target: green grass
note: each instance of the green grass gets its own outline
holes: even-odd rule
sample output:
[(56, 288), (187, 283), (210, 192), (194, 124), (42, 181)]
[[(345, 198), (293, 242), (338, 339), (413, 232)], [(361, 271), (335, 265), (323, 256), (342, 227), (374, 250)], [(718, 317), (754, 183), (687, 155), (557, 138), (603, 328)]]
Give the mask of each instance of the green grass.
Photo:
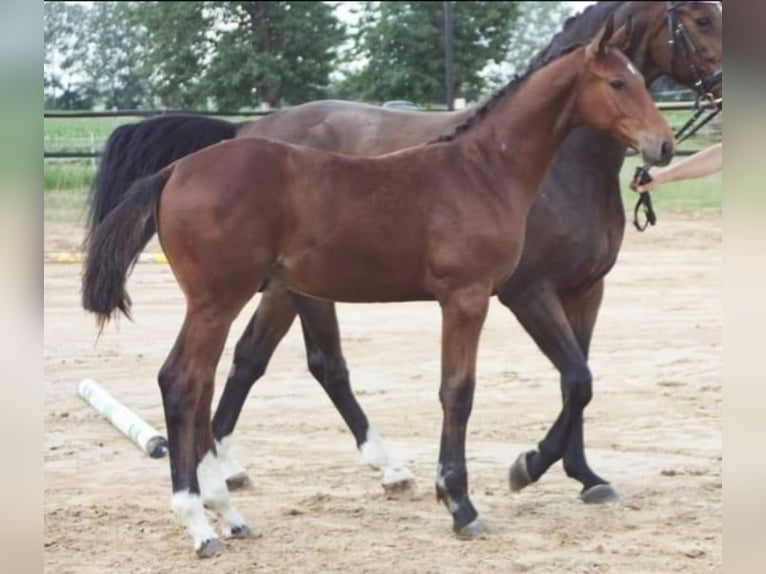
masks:
[(44, 118), (44, 150), (51, 152), (59, 152), (90, 151), (93, 147), (97, 152), (102, 148), (107, 138), (116, 127), (124, 123), (128, 123), (137, 120), (135, 118)]

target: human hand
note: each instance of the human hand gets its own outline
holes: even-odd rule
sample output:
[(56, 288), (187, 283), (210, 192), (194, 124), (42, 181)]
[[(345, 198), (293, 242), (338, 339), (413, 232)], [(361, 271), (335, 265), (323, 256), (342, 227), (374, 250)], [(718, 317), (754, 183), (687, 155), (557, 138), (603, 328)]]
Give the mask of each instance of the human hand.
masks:
[(634, 192), (641, 193), (653, 191), (660, 183), (654, 178), (644, 169), (638, 168), (633, 179), (630, 183), (630, 187)]
[(647, 183), (640, 184), (635, 180), (631, 181), (630, 187), (633, 191), (638, 193), (649, 192), (654, 191), (658, 187), (659, 183), (654, 179), (650, 179)]

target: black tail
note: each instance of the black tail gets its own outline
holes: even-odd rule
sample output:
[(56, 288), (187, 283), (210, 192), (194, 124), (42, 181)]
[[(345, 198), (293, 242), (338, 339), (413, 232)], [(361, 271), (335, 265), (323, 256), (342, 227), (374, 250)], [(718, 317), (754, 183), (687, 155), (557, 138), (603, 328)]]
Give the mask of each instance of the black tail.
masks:
[(97, 315), (100, 330), (118, 309), (130, 319), (130, 299), (125, 290), (125, 284), (129, 273), (148, 241), (144, 233), (148, 220), (153, 219), (158, 198), (173, 171), (173, 167), (138, 180), (129, 188), (120, 204), (114, 209), (92, 231), (85, 246), (87, 250), (82, 281), (82, 302), (84, 309)]
[[(113, 131), (107, 140), (88, 199), (88, 218), (85, 242), (90, 244), (90, 236), (95, 229), (120, 202), (133, 182), (140, 178), (154, 173), (180, 158), (221, 141), (234, 138), (241, 125), (210, 117), (188, 114), (173, 114), (146, 119), (139, 122), (120, 126)], [(156, 231), (154, 220), (150, 216), (143, 231), (147, 243)]]

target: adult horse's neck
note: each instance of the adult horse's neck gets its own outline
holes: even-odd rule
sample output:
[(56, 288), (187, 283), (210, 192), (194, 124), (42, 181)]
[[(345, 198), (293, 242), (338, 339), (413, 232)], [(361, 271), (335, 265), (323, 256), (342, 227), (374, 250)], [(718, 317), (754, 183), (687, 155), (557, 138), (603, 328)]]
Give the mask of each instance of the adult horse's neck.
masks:
[(569, 132), (580, 122), (575, 113), (576, 84), (584, 64), (584, 48), (580, 47), (520, 79), (517, 85), (510, 84), (484, 114), (475, 117), (471, 126), (457, 139), (457, 143), (467, 149), (481, 149), (481, 157), (493, 162), (492, 170), (502, 178), (508, 192), (517, 194), (521, 188), (531, 204), (535, 197), (548, 167), (561, 143)]
[(620, 26), (626, 23), (630, 17), (633, 30), (628, 45), (623, 51), (642, 74), (648, 87), (663, 73), (653, 58), (654, 56), (652, 50), (654, 38), (664, 30), (667, 24), (664, 16), (666, 8), (664, 2), (626, 2), (614, 12), (615, 26)]
[(568, 19), (561, 31), (555, 35), (551, 42), (534, 57), (530, 65), (532, 68), (539, 62), (558, 52), (566, 46), (586, 42), (593, 38), (599, 29), (605, 24), (609, 17), (613, 17), (615, 27), (619, 28), (630, 20), (632, 29), (628, 45), (623, 51), (645, 77), (647, 87), (663, 73), (655, 62), (652, 50), (652, 43), (657, 34), (664, 32), (666, 21), (664, 17), (666, 7), (664, 2), (615, 2), (607, 1), (588, 6), (579, 14)]

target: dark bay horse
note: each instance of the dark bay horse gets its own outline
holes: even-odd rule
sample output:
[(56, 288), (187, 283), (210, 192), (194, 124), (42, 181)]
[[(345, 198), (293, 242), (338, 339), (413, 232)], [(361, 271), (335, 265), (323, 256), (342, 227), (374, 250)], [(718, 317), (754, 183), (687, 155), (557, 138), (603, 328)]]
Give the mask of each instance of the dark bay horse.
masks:
[[(528, 216), (524, 251), (515, 273), (499, 292), (499, 299), (510, 309), (561, 374), (561, 388), (592, 386), (587, 354), (603, 291), (604, 277), (616, 261), (623, 237), (625, 220), (618, 179), (625, 149), (621, 142), (585, 127), (575, 130), (562, 145), (542, 186), (542, 200), (536, 202)], [(235, 137), (262, 136), (347, 154), (373, 156), (425, 142), (453, 129), (475, 113), (476, 107), (456, 112), (405, 112), (349, 102), (321, 101), (278, 111), (260, 120), (237, 125), (213, 118), (180, 115), (162, 116), (119, 127), (111, 135), (102, 158), (89, 203), (91, 231), (118, 204), (133, 181), (207, 145)], [(412, 475), (389, 456), (353, 394), (341, 347), (334, 305), (289, 293), (279, 282), (272, 282), (264, 293), (258, 307), (236, 347), (233, 366), (214, 418), (213, 429), (219, 444), (219, 457), (231, 488), (244, 484), (246, 472), (230, 453), (231, 434), (251, 386), (264, 374), (273, 352), (298, 313), (301, 318), (310, 372), (316, 377), (348, 425), (365, 462), (384, 468), (384, 485), (405, 483)], [(716, 2), (599, 2), (570, 20), (537, 59), (544, 58), (567, 44), (589, 40), (610, 16), (620, 26), (631, 18), (633, 31), (625, 51), (649, 84), (663, 74), (698, 90), (721, 89), (707, 83), (721, 67), (721, 12)], [(589, 503), (616, 499), (612, 486), (590, 469), (585, 457), (582, 420), (575, 423), (563, 460), (566, 473), (582, 483), (582, 499)], [(543, 475), (542, 461), (533, 451), (519, 460), (511, 487), (520, 489)], [(152, 217), (146, 222), (145, 241), (155, 233)]]
[[(640, 73), (619, 49), (628, 43), (626, 26), (614, 33), (612, 19), (590, 43), (567, 47), (541, 61), (499, 91), (454, 131), (426, 144), (371, 158), (344, 155), (257, 137), (229, 140), (198, 151), (133, 184), (122, 203), (93, 230), (83, 276), (83, 306), (103, 324), (119, 311), (129, 314), (130, 301), (124, 289), (128, 274), (143, 247), (143, 230), (148, 217), (155, 217), (159, 240), (188, 303), (184, 323), (159, 376), (168, 435), (174, 511), (192, 537), (199, 557), (211, 556), (222, 548), (204, 514), (203, 504), (217, 513), (231, 537), (247, 537), (250, 530), (232, 504), (218, 463), (210, 415), (215, 371), (232, 321), (266, 280), (283, 284), (289, 291), (329, 301), (374, 302), (437, 300), (442, 310), (442, 373), (439, 395), (444, 413), (435, 492), (453, 516), (453, 530), (459, 537), (474, 538), (485, 531), (468, 494), (465, 439), (473, 398), (478, 344), (490, 297), (508, 281), (521, 257), (527, 216), (559, 144), (580, 124), (606, 133), (641, 153), (648, 165), (667, 164), (675, 151), (672, 131), (650, 97)], [(571, 429), (589, 400), (587, 389), (577, 386), (567, 389), (563, 407), (538, 453), (546, 468), (564, 455)]]

